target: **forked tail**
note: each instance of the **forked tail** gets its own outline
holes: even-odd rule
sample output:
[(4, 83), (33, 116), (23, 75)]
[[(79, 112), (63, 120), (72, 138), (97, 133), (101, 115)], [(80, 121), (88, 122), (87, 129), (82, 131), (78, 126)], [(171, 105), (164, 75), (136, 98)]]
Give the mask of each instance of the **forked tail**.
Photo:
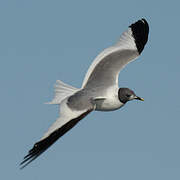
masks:
[(79, 90), (80, 89), (71, 86), (59, 80), (57, 80), (55, 85), (54, 88), (54, 94), (55, 92), (53, 100), (50, 102), (45, 103), (47, 104), (60, 104), (62, 101), (63, 100), (67, 97), (70, 96)]

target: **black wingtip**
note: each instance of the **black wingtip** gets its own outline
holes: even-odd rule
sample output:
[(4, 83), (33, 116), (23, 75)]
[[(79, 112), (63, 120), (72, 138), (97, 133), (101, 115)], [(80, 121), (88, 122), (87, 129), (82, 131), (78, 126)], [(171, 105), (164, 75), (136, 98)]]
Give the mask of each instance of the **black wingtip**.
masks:
[[(48, 144), (49, 141), (48, 142), (45, 138), (45, 140), (42, 140), (34, 144), (33, 148), (30, 150), (29, 151), (27, 155), (25, 156), (23, 160), (20, 164), (20, 169), (23, 169), (30, 163), (43, 153), (54, 141), (53, 142)], [(46, 139), (50, 140), (48, 138)]]
[(143, 50), (146, 43), (147, 43), (149, 31), (149, 26), (147, 21), (143, 18), (142, 19), (137, 21), (137, 22), (134, 23), (129, 26), (131, 28), (133, 36), (135, 40), (136, 46), (138, 50), (138, 51), (140, 55)]

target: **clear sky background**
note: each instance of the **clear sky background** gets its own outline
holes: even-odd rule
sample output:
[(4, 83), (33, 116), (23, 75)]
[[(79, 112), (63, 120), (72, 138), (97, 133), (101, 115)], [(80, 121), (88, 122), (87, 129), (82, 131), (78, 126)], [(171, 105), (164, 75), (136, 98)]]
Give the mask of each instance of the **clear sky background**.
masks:
[[(93, 0), (89, 1), (81, 0), (71, 1), (59, 0), (0, 0), (0, 7), (0, 117), (1, 121), (0, 132), (0, 179), (31, 180), (40, 180), (59, 179), (68, 180), (72, 179), (79, 180), (107, 180), (111, 179), (136, 180), (172, 180), (180, 180), (180, 79), (180, 48), (179, 44), (180, 36), (180, 20), (179, 1), (153, 1), (137, 0), (101, 1)], [(141, 18), (146, 18), (149, 23), (150, 29), (149, 40), (142, 54), (138, 60), (128, 65), (120, 74), (119, 85), (131, 88), (140, 96), (145, 98), (145, 102), (132, 101), (121, 109), (113, 112), (94, 112), (87, 117), (36, 160), (23, 170), (19, 170), (19, 164), (24, 156), (33, 145), (56, 119), (58, 115), (58, 106), (43, 104), (53, 98), (53, 86), (57, 78), (76, 87), (80, 87), (87, 69), (95, 57), (105, 48), (116, 42), (121, 34), (130, 24)]]

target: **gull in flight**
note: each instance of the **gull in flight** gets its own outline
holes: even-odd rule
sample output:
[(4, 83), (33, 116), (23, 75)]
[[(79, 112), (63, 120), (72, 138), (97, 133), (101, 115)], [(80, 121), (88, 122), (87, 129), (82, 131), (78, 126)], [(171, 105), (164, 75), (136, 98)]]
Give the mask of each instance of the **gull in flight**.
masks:
[(89, 68), (84, 79), (82, 86), (80, 89), (71, 86), (66, 84), (59, 80), (55, 83), (55, 95), (53, 100), (48, 104), (56, 104), (60, 105), (60, 116), (48, 130), (40, 140), (34, 144), (33, 148), (29, 152), (24, 158), (20, 165), (21, 165), (21, 169), (28, 165), (28, 164), (34, 160), (45, 151), (56, 141), (68, 131), (76, 125), (77, 123), (91, 112), (94, 111), (112, 111), (120, 108), (125, 105), (129, 101), (134, 100), (134, 99), (143, 101), (144, 99), (137, 96), (131, 89), (122, 87), (120, 89), (118, 86), (118, 79), (119, 73), (126, 65), (134, 60), (141, 54), (148, 39), (149, 29), (148, 22), (144, 19), (142, 19), (130, 25), (128, 29), (121, 35), (119, 41), (114, 45), (106, 49), (99, 54), (95, 59)]

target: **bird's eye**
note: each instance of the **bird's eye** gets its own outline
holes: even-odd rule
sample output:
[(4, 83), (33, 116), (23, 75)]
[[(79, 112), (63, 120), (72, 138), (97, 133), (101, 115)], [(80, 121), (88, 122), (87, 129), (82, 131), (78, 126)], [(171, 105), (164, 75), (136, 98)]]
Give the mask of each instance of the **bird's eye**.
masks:
[(127, 94), (126, 97), (128, 97), (128, 98), (132, 95)]

